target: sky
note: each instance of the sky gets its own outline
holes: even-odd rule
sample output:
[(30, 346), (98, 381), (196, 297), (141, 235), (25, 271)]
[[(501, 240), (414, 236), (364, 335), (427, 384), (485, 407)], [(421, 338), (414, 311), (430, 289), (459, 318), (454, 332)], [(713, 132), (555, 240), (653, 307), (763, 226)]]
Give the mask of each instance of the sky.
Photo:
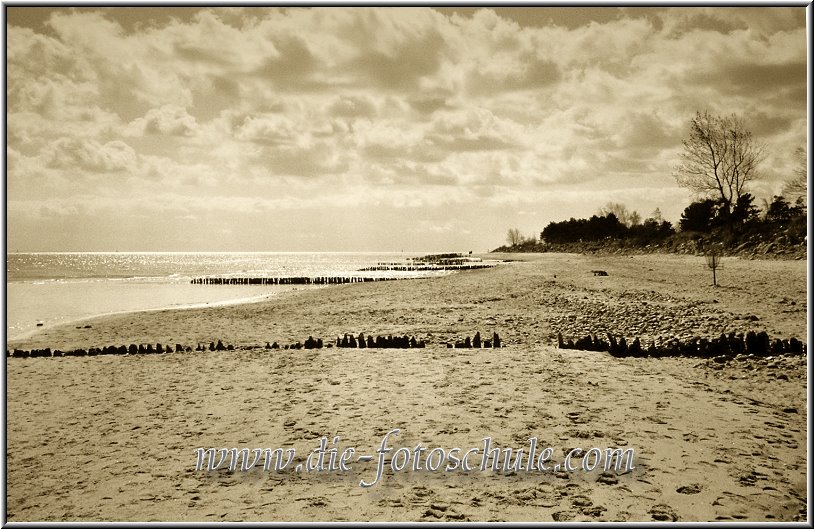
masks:
[(6, 7), (7, 251), (487, 251), (505, 243), (509, 228), (536, 237), (549, 222), (591, 216), (609, 202), (618, 202), (648, 218), (657, 207), (668, 221), (676, 221), (695, 196), (677, 185), (673, 173), (694, 113), (738, 114), (767, 151), (758, 180), (749, 189), (759, 200), (777, 194), (795, 171), (794, 151), (807, 143), (805, 7), (521, 7), (515, 8), (409, 7), (296, 8), (182, 7)]

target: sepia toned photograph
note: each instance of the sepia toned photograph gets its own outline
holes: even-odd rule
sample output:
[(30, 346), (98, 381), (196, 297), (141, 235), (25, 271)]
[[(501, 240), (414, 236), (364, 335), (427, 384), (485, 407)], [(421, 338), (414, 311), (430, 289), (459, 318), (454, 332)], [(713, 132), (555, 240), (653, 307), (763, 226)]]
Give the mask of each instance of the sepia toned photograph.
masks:
[(544, 524), (607, 522), (810, 522), (808, 360), (809, 5), (543, 5), (309, 6), (25, 4), (6, 0), (3, 6), (5, 41), (5, 429), (3, 522), (528, 522)]

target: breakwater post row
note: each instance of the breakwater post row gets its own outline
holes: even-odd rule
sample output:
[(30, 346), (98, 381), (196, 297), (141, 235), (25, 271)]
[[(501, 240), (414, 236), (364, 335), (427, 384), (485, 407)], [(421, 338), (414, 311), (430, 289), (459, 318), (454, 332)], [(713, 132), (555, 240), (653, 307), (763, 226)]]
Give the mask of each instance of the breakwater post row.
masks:
[(594, 335), (587, 335), (576, 340), (570, 339), (564, 340), (562, 334), (558, 333), (558, 347), (562, 349), (573, 349), (591, 351), (607, 351), (613, 356), (624, 357), (655, 357), (678, 356), (716, 358), (724, 358), (741, 354), (760, 356), (788, 354), (795, 355), (805, 355), (807, 351), (806, 344), (793, 337), (789, 339), (771, 339), (765, 331), (758, 332), (750, 331), (745, 334), (739, 333), (722, 334), (717, 338), (710, 339), (698, 337), (683, 342), (677, 339), (671, 339), (657, 346), (654, 341), (644, 347), (637, 336), (629, 345), (624, 336), (618, 339), (608, 332), (606, 341)]
[(193, 278), (190, 284), (209, 285), (305, 285), (338, 284), (368, 282), (407, 279), (409, 278), (385, 277), (353, 276), (319, 276), (315, 277), (209, 277)]
[[(316, 349), (337, 347), (342, 348), (367, 348), (374, 349), (397, 348), (423, 348), (427, 345), (425, 341), (414, 336), (374, 336), (361, 333), (357, 336), (345, 333), (343, 337), (337, 337), (336, 342), (329, 341), (325, 342), (320, 338), (309, 337), (303, 342), (281, 345), (276, 342), (265, 344), (265, 349)], [(147, 344), (114, 345), (98, 348), (63, 350), (49, 348), (28, 350), (16, 349), (7, 351), (6, 358), (25, 358), (79, 356), (162, 354), (176, 352), (193, 352), (193, 347), (177, 343), (173, 346), (158, 344)], [(479, 331), (472, 341), (467, 337), (465, 342), (456, 343), (454, 347), (495, 348), (501, 347), (499, 336), (495, 332), (492, 340), (486, 340), (481, 343)], [(219, 339), (208, 344), (198, 343), (194, 349), (195, 352), (214, 351), (233, 351), (237, 348), (231, 344), (225, 344)], [(258, 346), (241, 346), (242, 349), (253, 349)]]
[(498, 348), (502, 347), (499, 335), (495, 331), (491, 340), (489, 339), (481, 339), (481, 336), (478, 330), (471, 340), (468, 336), (462, 341), (457, 341), (453, 343), (447, 343), (447, 348)]
[(359, 271), (403, 271), (407, 272), (412, 271), (452, 271), (475, 270), (493, 268), (496, 264), (486, 263), (464, 264), (413, 264), (391, 263), (379, 263), (377, 265), (363, 268)]

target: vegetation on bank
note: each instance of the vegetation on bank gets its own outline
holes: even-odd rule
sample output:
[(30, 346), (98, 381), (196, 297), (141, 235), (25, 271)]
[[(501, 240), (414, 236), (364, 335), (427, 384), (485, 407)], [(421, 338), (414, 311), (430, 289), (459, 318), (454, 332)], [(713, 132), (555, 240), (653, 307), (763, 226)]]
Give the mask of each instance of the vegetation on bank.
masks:
[(745, 126), (743, 119), (736, 116), (719, 116), (698, 112), (690, 121), (690, 129), (679, 164), (675, 166), (674, 177), (678, 183), (700, 197), (685, 208), (678, 223), (674, 225), (664, 220), (658, 208), (643, 222), (637, 211), (630, 211), (622, 204), (609, 203), (589, 219), (574, 219), (549, 223), (537, 237), (523, 237), (515, 227), (507, 233), (507, 245), (496, 248), (493, 252), (643, 252), (656, 251), (755, 256), (776, 256), (790, 258), (806, 258), (807, 212), (805, 198), (807, 191), (807, 173), (805, 150), (796, 150), (797, 167), (792, 178), (787, 181), (782, 194), (773, 197), (771, 203), (764, 200), (762, 210), (755, 205), (754, 198), (746, 189), (747, 184), (759, 177), (758, 167), (764, 156), (764, 146), (755, 140)]
[(509, 244), (496, 248), (493, 252), (562, 252), (585, 253), (643, 253), (656, 252), (700, 254), (712, 251), (725, 255), (738, 255), (749, 257), (806, 258), (807, 215), (801, 198), (791, 205), (783, 196), (776, 196), (762, 211), (755, 206), (753, 197), (748, 193), (741, 198), (734, 212), (730, 212), (714, 199), (704, 199), (691, 203), (684, 211), (677, 226), (659, 218), (657, 213), (640, 223), (622, 223), (614, 212), (593, 216), (588, 219), (571, 219), (559, 222), (551, 222), (537, 237), (522, 237), (511, 245), (511, 237), (506, 237)]

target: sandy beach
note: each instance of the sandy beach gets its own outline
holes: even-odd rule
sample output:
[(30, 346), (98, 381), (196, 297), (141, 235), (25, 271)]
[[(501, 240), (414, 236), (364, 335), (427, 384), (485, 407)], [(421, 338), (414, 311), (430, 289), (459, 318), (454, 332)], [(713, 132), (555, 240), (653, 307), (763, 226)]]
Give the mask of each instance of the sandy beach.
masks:
[[(683, 521), (806, 521), (807, 356), (736, 359), (721, 363), (699, 358), (615, 358), (606, 353), (556, 349), (557, 332), (573, 338), (603, 332), (646, 340), (696, 336), (715, 338), (723, 332), (766, 331), (772, 337), (796, 337), (807, 343), (807, 262), (727, 259), (714, 287), (703, 257), (662, 255), (597, 257), (571, 254), (489, 255), (512, 260), (492, 269), (458, 273), (439, 278), (344, 285), (293, 292), (265, 302), (207, 308), (119, 314), (45, 330), (8, 347), (66, 349), (149, 343), (195, 345), (220, 340), (237, 350), (145, 355), (7, 359), (7, 509), (9, 521)], [(556, 462), (571, 448), (633, 447), (635, 469), (625, 472), (497, 472), (387, 471), (370, 489), (359, 486), (376, 475), (375, 452), (386, 434), (396, 428), (390, 447), (480, 447), (487, 436), (499, 447), (528, 448), (530, 436), (554, 449)], [(196, 447), (296, 448), (299, 464), (324, 436), (375, 457), (345, 472), (195, 471)], [(409, 335), (427, 341), (425, 349), (368, 349), (266, 350), (265, 342), (292, 343), (314, 336), (329, 342), (346, 333)], [(499, 349), (449, 349), (447, 344), (479, 332), (486, 337), (497, 331), (506, 347)]]

